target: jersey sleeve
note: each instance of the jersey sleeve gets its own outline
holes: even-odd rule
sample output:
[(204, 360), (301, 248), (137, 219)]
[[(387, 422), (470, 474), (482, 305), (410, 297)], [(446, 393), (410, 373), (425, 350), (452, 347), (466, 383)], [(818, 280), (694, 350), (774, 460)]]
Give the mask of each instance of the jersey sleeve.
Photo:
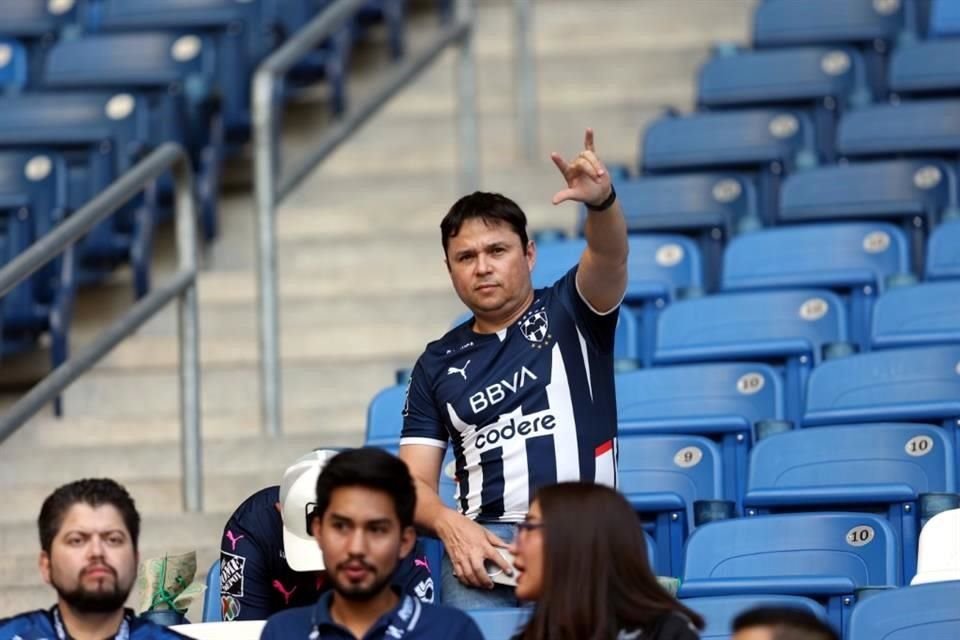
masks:
[(264, 620), (274, 612), (271, 605), (271, 579), (264, 551), (251, 532), (231, 518), (225, 527), (221, 543), (221, 556), (220, 575), (222, 620), (227, 621)]
[(594, 309), (580, 292), (575, 278), (580, 265), (576, 265), (553, 285), (553, 290), (567, 309), (571, 311), (578, 327), (586, 340), (595, 348), (604, 353), (612, 353), (614, 346), (614, 339), (619, 315), (620, 303), (608, 311), (601, 313)]
[(432, 574), (432, 569), (423, 548), (422, 543), (418, 541), (413, 551), (400, 561), (394, 579), (394, 585), (400, 588), (403, 593), (411, 595), (426, 603), (435, 603), (435, 585)]
[(408, 384), (403, 413), (403, 424), (400, 445), (427, 445), (445, 449), (449, 436), (440, 416), (440, 409), (437, 405), (431, 389), (431, 384), (423, 364), (424, 356), (421, 356), (414, 368)]

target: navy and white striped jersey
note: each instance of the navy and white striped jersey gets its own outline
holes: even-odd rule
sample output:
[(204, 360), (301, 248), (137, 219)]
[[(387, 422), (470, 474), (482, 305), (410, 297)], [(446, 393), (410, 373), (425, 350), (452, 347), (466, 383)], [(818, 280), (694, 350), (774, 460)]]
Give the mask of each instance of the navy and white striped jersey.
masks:
[(535, 290), (533, 303), (516, 323), (494, 334), (476, 334), (472, 329), (472, 318), (429, 345), (416, 364), (409, 385), (400, 445), (419, 444), (445, 448), (450, 440), (455, 452), (456, 501), (463, 515), (482, 522), (518, 522), (525, 517), (536, 488), (562, 481), (591, 481), (616, 486), (616, 408), (612, 352), (619, 306), (605, 315), (595, 312), (576, 290), (576, 266), (551, 287)]

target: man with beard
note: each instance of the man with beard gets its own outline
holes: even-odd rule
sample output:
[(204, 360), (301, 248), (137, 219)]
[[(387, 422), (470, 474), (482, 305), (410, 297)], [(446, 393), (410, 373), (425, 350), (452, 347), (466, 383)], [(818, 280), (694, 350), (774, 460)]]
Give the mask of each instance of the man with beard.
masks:
[(424, 603), (392, 587), (391, 583), (401, 559), (413, 549), (416, 539), (413, 523), (416, 495), (411, 475), (402, 461), (380, 449), (364, 448), (339, 453), (326, 463), (316, 482), (316, 509), (308, 515), (312, 532), (321, 550), (332, 588), (313, 605), (285, 610), (271, 617), (263, 630), (261, 640), (288, 639), (323, 640), (379, 640), (383, 638), (404, 638), (411, 640), (454, 637), (460, 640), (482, 640), (482, 635), (474, 622), (462, 611)]
[(171, 630), (137, 618), (124, 605), (136, 580), (140, 517), (130, 496), (124, 488), (111, 479), (84, 479), (59, 487), (43, 503), (38, 520), (41, 549), (39, 565), (43, 580), (54, 588), (58, 595), (57, 603), (49, 610), (38, 610), (0, 621), (0, 638), (27, 640), (165, 640), (185, 637)]

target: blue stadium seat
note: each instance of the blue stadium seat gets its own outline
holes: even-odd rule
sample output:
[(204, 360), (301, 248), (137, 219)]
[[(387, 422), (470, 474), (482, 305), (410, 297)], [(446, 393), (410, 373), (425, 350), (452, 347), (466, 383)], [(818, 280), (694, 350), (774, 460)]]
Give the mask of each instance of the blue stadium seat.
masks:
[(810, 426), (875, 421), (922, 421), (942, 424), (954, 441), (954, 449), (958, 446), (956, 439), (960, 417), (960, 345), (885, 350), (857, 355), (826, 362), (814, 370), (809, 379), (804, 424)]
[(679, 594), (683, 598), (729, 595), (750, 595), (773, 594), (806, 596), (826, 603), (828, 618), (837, 629), (844, 629), (848, 608), (843, 602), (852, 600), (856, 589), (868, 586), (894, 586), (900, 584), (900, 548), (895, 534), (883, 518), (872, 514), (852, 513), (817, 513), (778, 515), (720, 521), (699, 527), (688, 539), (684, 572)]
[(932, 0), (928, 33), (932, 37), (951, 37), (960, 36), (960, 8), (954, 0)]
[(796, 511), (829, 510), (877, 512), (883, 508), (894, 531), (899, 537), (903, 551), (902, 576), (906, 585), (916, 572), (917, 548), (921, 514), (920, 501), (926, 493), (957, 493), (954, 447), (943, 430), (932, 425), (881, 423), (806, 429), (774, 435), (759, 441), (751, 452), (748, 481), (744, 505), (748, 515)]
[(722, 281), (724, 291), (733, 291), (812, 287), (829, 288), (849, 297), (850, 340), (866, 348), (873, 300), (876, 294), (883, 291), (889, 278), (910, 273), (908, 241), (900, 229), (885, 223), (838, 223), (834, 224), (817, 224), (769, 229), (739, 236), (729, 243), (725, 253)]
[(960, 637), (960, 609), (957, 605), (960, 600), (960, 580), (908, 587), (878, 594), (856, 605), (851, 616), (847, 640), (910, 640), (952, 638)]
[(723, 471), (720, 450), (714, 442), (699, 436), (677, 435), (624, 435), (618, 438), (618, 488), (644, 520), (651, 519), (656, 545), (656, 564), (659, 575), (679, 576), (684, 544), (687, 534), (695, 527), (694, 502), (701, 500), (723, 500)]
[(0, 37), (0, 95), (18, 93), (26, 86), (28, 75), (27, 63), (28, 59), (25, 47), (18, 41), (11, 38)]
[(765, 361), (782, 367), (786, 398), (786, 417), (797, 422), (802, 414), (804, 387), (810, 369), (820, 362), (824, 348), (829, 345), (848, 342), (846, 310), (842, 300), (834, 293), (822, 290), (779, 291), (721, 294), (677, 302), (664, 309), (658, 320), (656, 349), (653, 362), (660, 364), (739, 360)]
[[(698, 294), (703, 289), (703, 271), (700, 253), (695, 243), (688, 237), (662, 234), (658, 235), (637, 235), (629, 237), (628, 280), (624, 303), (635, 311), (639, 320), (640, 336), (639, 354), (644, 367), (649, 365), (653, 346), (656, 317), (662, 306), (679, 297)], [(532, 276), (534, 286), (538, 288), (552, 285), (579, 261), (587, 243), (584, 239), (579, 238), (538, 244), (536, 265)]]
[(402, 413), (405, 401), (407, 385), (394, 385), (381, 390), (374, 397), (368, 406), (366, 432), (364, 444), (368, 446), (398, 446), (402, 427)]
[(960, 99), (939, 99), (870, 106), (848, 112), (841, 118), (837, 138), (837, 149), (844, 157), (874, 157), (904, 155), (941, 155), (955, 159), (960, 153)]
[(926, 236), (943, 215), (952, 215), (956, 210), (957, 177), (951, 165), (938, 160), (916, 159), (898, 159), (881, 161), (825, 166), (792, 175), (785, 180), (780, 195), (779, 219), (787, 223), (853, 220), (897, 220), (911, 238), (914, 273), (921, 274), (924, 259)]
[(960, 93), (960, 71), (950, 62), (960, 56), (960, 40), (932, 40), (914, 43), (900, 47), (892, 55), (889, 74), (890, 90), (897, 95), (927, 95)]
[(885, 55), (898, 41), (911, 39), (917, 29), (915, 8), (912, 3), (895, 0), (807, 0), (798, 3), (794, 0), (767, 0), (759, 4), (754, 14), (753, 45), (758, 48), (806, 45), (857, 45), (864, 53), (870, 81), (878, 94), (884, 90), (884, 73)]
[(960, 343), (960, 281), (954, 282), (934, 282), (892, 289), (879, 297), (874, 308), (871, 335), (871, 349)]
[(360, 11), (357, 22), (361, 29), (370, 23), (384, 22), (387, 28), (391, 53), (394, 59), (399, 59), (404, 54), (406, 47), (405, 24), (406, 0), (368, 0), (368, 3)]
[[(142, 32), (134, 34), (103, 34), (62, 41), (52, 47), (47, 57), (42, 83), (45, 88), (83, 90), (129, 90), (144, 96), (150, 108), (150, 139), (156, 146), (166, 141), (177, 141), (190, 151), (197, 171), (197, 186), (205, 239), (212, 240), (217, 234), (217, 198), (219, 191), (219, 174), (224, 145), (222, 125), (216, 101), (215, 79), (210, 72), (216, 62), (212, 38), (190, 34), (181, 36), (167, 32)], [(172, 180), (161, 181), (159, 198), (166, 210), (172, 209), (173, 189)]]
[(480, 629), (485, 640), (509, 640), (514, 637), (530, 617), (532, 610), (528, 608), (521, 608), (493, 608), (467, 609), (466, 613), (472, 617)]
[(933, 280), (960, 278), (960, 220), (951, 220), (942, 224), (931, 233), (928, 243), (926, 258), (926, 279)]
[[(77, 209), (136, 163), (149, 147), (149, 111), (142, 97), (131, 94), (83, 93), (27, 93), (0, 98), (0, 148), (34, 148), (42, 145), (63, 152), (67, 160), (70, 175), (69, 186), (70, 209)], [(80, 283), (97, 281), (118, 264), (130, 263), (134, 272), (134, 287), (138, 298), (149, 290), (150, 258), (154, 213), (142, 198), (95, 228), (84, 240), (79, 249)]]
[(758, 607), (789, 607), (809, 612), (821, 619), (826, 619), (826, 612), (822, 606), (815, 601), (808, 598), (796, 596), (762, 595), (749, 595), (747, 596), (723, 596), (683, 599), (682, 603), (700, 614), (705, 620), (706, 625), (700, 636), (700, 640), (730, 640), (732, 633), (732, 624), (736, 617), (745, 611)]
[(233, 0), (90, 0), (87, 25), (91, 31), (170, 31), (177, 35), (204, 34), (214, 39), (216, 53), (216, 74), (223, 113), (225, 133), (228, 142), (237, 143), (246, 141), (250, 127), (250, 95), (251, 77), (257, 63), (268, 51), (273, 42), (268, 28), (263, 28), (263, 0), (240, 2)]
[(77, 21), (80, 14), (78, 2), (50, 2), (50, 0), (5, 0), (3, 4), (3, 18), (0, 22), (0, 37), (4, 36), (20, 40), (26, 48), (29, 55), (28, 79), (35, 78), (42, 65), (47, 48), (63, 33), (70, 30)]
[(748, 452), (753, 439), (754, 425), (759, 422), (783, 420), (784, 414), (782, 382), (770, 366), (753, 363), (730, 363), (654, 368), (618, 374), (615, 379), (619, 422), (619, 435), (679, 434), (708, 436), (720, 442), (724, 471), (724, 498), (740, 502), (745, 484)]
[(700, 68), (697, 92), (698, 106), (710, 109), (793, 106), (809, 112), (814, 122), (817, 144), (821, 157), (828, 162), (834, 159), (834, 139), (838, 112), (868, 103), (871, 99), (864, 62), (859, 52), (851, 48), (806, 47), (774, 50), (743, 50), (721, 49)]
[(784, 109), (759, 109), (755, 110), (699, 113), (682, 116), (669, 114), (654, 121), (643, 134), (640, 165), (647, 174), (712, 171), (737, 171), (753, 175), (756, 182), (760, 211), (769, 215), (775, 212), (780, 176), (800, 168), (808, 168), (817, 164), (814, 127), (808, 115), (800, 111)]
[[(68, 180), (66, 161), (57, 154), (30, 151), (0, 151), (0, 215), (3, 219), (5, 260), (12, 259), (50, 231), (67, 214)], [(34, 348), (41, 334), (49, 333), (51, 340), (50, 346), (51, 368), (55, 368), (67, 360), (73, 300), (76, 292), (74, 251), (70, 249), (61, 257), (47, 265), (6, 294), (2, 300), (2, 334), (0, 355), (4, 356)]]
[[(616, 181), (617, 192), (627, 223), (629, 233), (665, 232), (689, 235), (698, 239), (708, 277), (719, 272), (724, 242), (741, 225), (754, 227), (760, 225), (755, 187), (750, 177), (734, 174), (684, 174), (667, 176), (650, 176)], [(587, 213), (585, 208), (581, 208), (578, 232), (582, 236)], [(715, 288), (717, 282), (705, 282), (707, 290)]]
[(207, 574), (205, 582), (206, 588), (204, 595), (202, 617), (202, 622), (218, 622), (222, 621), (222, 611), (220, 585), (220, 561), (218, 558), (210, 568)]

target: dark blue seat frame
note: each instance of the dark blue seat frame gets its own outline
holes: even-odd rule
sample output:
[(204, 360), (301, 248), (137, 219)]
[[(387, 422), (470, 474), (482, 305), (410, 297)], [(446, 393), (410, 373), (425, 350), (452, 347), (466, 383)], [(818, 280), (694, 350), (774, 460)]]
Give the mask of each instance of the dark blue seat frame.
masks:
[(707, 436), (720, 444), (724, 471), (724, 498), (735, 502), (739, 511), (744, 492), (749, 451), (754, 439), (754, 428), (757, 423), (784, 420), (784, 398), (782, 382), (772, 367), (757, 363), (726, 363), (653, 368), (617, 374), (615, 379), (618, 410), (619, 435), (679, 434)]
[[(0, 152), (0, 212), (3, 228), (3, 259), (5, 265), (47, 233), (64, 218), (67, 212), (68, 180), (66, 163), (62, 157), (39, 150)], [(51, 369), (60, 366), (69, 357), (69, 338), (73, 302), (76, 290), (74, 249), (70, 248), (61, 257), (42, 268), (25, 281), (15, 287), (2, 298), (0, 356), (6, 356), (34, 348), (41, 334), (49, 332)], [(59, 397), (54, 404), (57, 415), (62, 411)]]
[[(70, 208), (77, 209), (135, 164), (149, 147), (149, 124), (148, 111), (142, 98), (129, 94), (85, 93), (26, 94), (0, 98), (0, 148), (25, 148), (46, 147), (64, 154), (68, 165)], [(142, 198), (112, 219), (96, 226), (78, 248), (79, 284), (98, 281), (119, 264), (130, 263), (134, 273), (134, 288), (138, 299), (149, 290), (150, 258), (154, 213)]]
[(927, 280), (935, 280), (960, 278), (960, 220), (953, 219), (943, 223), (932, 232), (928, 241), (925, 272)]
[(880, 516), (860, 513), (816, 513), (777, 515), (717, 521), (700, 527), (688, 538), (684, 571), (679, 594), (681, 598), (746, 595), (789, 595), (809, 597), (825, 604), (829, 620), (836, 629), (845, 629), (857, 588), (897, 585), (901, 583), (899, 542), (888, 522)]
[(697, 102), (700, 109), (735, 109), (765, 107), (789, 107), (805, 109), (814, 121), (818, 153), (824, 161), (831, 162), (835, 159), (834, 138), (839, 112), (869, 103), (872, 97), (866, 76), (865, 64), (859, 51), (848, 47), (805, 47), (756, 51), (721, 48), (701, 68), (698, 75)]
[(803, 411), (806, 380), (812, 368), (821, 363), (826, 347), (848, 342), (848, 321), (845, 305), (838, 295), (826, 290), (801, 289), (797, 290), (721, 294), (676, 302), (662, 311), (658, 319), (657, 338), (654, 360), (656, 365), (741, 360), (768, 362), (782, 372), (785, 391), (785, 414), (788, 419), (799, 425)]
[(69, 6), (64, 5), (65, 10), (60, 13), (53, 13), (49, 0), (6, 0), (3, 4), (3, 18), (0, 22), (0, 37), (4, 36), (18, 39), (26, 48), (28, 55), (28, 64), (27, 79), (29, 84), (39, 76), (47, 50), (65, 32), (75, 31), (82, 14), (79, 2)]
[(954, 447), (942, 429), (931, 425), (896, 423), (875, 423), (804, 429), (772, 436), (759, 441), (751, 452), (749, 476), (744, 504), (747, 515), (826, 510), (884, 512), (903, 549), (901, 575), (907, 585), (916, 572), (919, 530), (921, 526), (921, 502), (926, 493), (957, 493)]
[[(44, 88), (55, 90), (132, 90), (144, 98), (150, 109), (150, 143), (156, 147), (167, 141), (177, 141), (189, 150), (197, 175), (196, 187), (205, 239), (212, 240), (217, 234), (217, 202), (221, 164), (224, 154), (223, 125), (216, 98), (213, 75), (216, 63), (212, 39), (206, 36), (178, 35), (165, 32), (140, 32), (142, 33), (100, 34), (65, 41), (53, 46), (48, 54), (42, 80)], [(173, 187), (170, 177), (160, 180), (150, 195), (154, 205), (168, 213), (172, 209)], [(179, 46), (196, 44), (196, 50), (176, 55)]]
[(780, 180), (784, 174), (818, 165), (816, 133), (810, 116), (805, 112), (787, 108), (696, 113), (682, 116), (670, 111), (650, 124), (642, 135), (640, 165), (645, 175), (677, 173), (731, 171), (751, 176), (756, 185), (758, 205), (763, 223), (772, 223), (775, 219)]

